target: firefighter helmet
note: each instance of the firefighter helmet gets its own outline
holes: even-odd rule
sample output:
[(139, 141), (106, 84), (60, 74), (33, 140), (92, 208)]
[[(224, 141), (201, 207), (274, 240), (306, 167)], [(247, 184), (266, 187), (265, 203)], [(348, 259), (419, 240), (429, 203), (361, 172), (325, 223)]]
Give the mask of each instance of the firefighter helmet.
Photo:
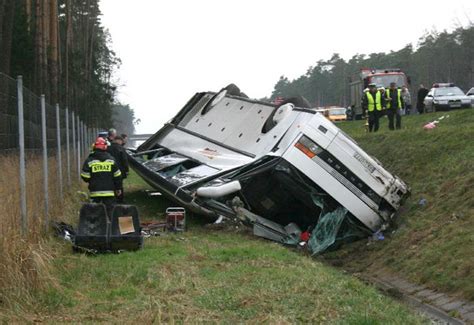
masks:
[(95, 149), (104, 150), (104, 151), (107, 150), (107, 142), (104, 138), (100, 137), (98, 137), (95, 142), (94, 145), (94, 147)]

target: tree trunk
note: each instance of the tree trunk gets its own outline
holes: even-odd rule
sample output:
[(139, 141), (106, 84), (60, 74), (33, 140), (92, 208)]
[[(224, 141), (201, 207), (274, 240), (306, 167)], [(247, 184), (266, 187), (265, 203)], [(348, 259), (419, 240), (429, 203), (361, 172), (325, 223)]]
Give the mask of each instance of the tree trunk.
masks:
[(31, 30), (32, 18), (32, 4), (31, 0), (27, 0), (25, 1), (27, 20), (27, 24), (28, 32), (32, 31)]
[(72, 4), (71, 0), (66, 0), (66, 24), (65, 47), (65, 59), (64, 66), (65, 75), (64, 86), (64, 101), (67, 108), (70, 104), (69, 75), (69, 70), (70, 66), (69, 57), (70, 46), (72, 35), (72, 7), (71, 9)]
[[(0, 49), (2, 49), (3, 35), (3, 21), (5, 10), (5, 0), (0, 0)], [(0, 61), (2, 56), (2, 51), (0, 51)]]
[(13, 28), (15, 8), (15, 0), (7, 0), (4, 2), (3, 13), (2, 31), (1, 49), (0, 66), (0, 70), (6, 74), (10, 74), (10, 70), (12, 41)]
[(50, 17), (49, 13), (50, 11), (49, 0), (43, 0), (42, 8), (43, 10), (42, 18), (43, 22), (43, 47), (45, 50), (43, 61), (44, 78), (43, 82), (44, 88), (43, 94), (44, 93), (50, 102), (51, 97), (50, 90), (51, 88), (49, 75), (49, 58), (51, 49), (50, 48)]
[(51, 89), (51, 102), (56, 104), (59, 100), (58, 95), (58, 83), (59, 85), (58, 74), (59, 70), (58, 63), (59, 65), (58, 56), (58, 13), (57, 0), (49, 0), (49, 40), (50, 44), (49, 51), (50, 73)]
[(43, 38), (43, 21), (42, 17), (43, 13), (42, 4), (43, 4), (42, 0), (37, 0), (35, 4), (35, 79), (35, 91), (39, 93), (43, 93), (44, 72), (43, 66), (44, 62), (44, 58), (45, 52)]

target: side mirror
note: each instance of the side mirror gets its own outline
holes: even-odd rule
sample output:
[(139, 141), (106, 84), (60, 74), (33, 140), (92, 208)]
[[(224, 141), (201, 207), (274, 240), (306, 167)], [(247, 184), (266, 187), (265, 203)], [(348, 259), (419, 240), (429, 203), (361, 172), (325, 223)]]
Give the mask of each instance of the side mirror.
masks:
[(432, 98), (433, 96), (434, 95), (428, 94), (426, 97)]
[(408, 85), (411, 85), (411, 77), (407, 76), (407, 79)]

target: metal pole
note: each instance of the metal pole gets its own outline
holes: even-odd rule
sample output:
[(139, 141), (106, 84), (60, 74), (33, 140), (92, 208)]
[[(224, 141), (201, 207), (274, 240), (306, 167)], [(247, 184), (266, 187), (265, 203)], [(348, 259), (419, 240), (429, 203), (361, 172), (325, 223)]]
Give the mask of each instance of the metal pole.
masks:
[(41, 112), (42, 134), (42, 138), (43, 160), (43, 171), (44, 197), (45, 219), (45, 223), (46, 231), (48, 230), (49, 220), (49, 180), (48, 165), (47, 142), (47, 133), (46, 116), (46, 112), (45, 95), (41, 95)]
[(78, 176), (79, 182), (81, 179), (80, 175), (81, 171), (80, 163), (81, 159), (81, 155), (80, 136), (80, 130), (81, 128), (80, 123), (79, 116), (76, 116), (77, 134), (77, 166)]
[(58, 163), (57, 161), (58, 167), (59, 191), (59, 195), (62, 203), (63, 197), (63, 188), (62, 167), (62, 163), (61, 142), (61, 138), (60, 119), (60, 115), (59, 104), (56, 104), (56, 116), (57, 138), (57, 157)]
[(81, 151), (80, 149), (81, 160), (82, 158), (84, 153), (83, 146), (84, 148), (83, 142), (84, 144), (83, 127), (83, 123), (81, 120), (80, 122), (79, 135), (80, 141), (80, 145)]
[(84, 132), (85, 136), (84, 147), (85, 156), (87, 157), (88, 155), (88, 151), (90, 143), (89, 135), (88, 130), (87, 124), (86, 126), (85, 124)]
[(86, 152), (86, 126), (83, 122), (82, 124), (82, 145), (83, 151), (82, 149), (83, 154), (83, 158), (85, 156)]
[(24, 119), (23, 86), (23, 81), (22, 76), (18, 76), (17, 81), (17, 88), (18, 110), (19, 142), (20, 176), (19, 180), (20, 182), (20, 210), (22, 233), (25, 235), (27, 232), (27, 216), (26, 193), (26, 178), (25, 155), (24, 132)]
[(73, 111), (72, 113), (72, 135), (73, 153), (73, 164), (75, 164), (76, 158), (76, 134), (75, 129), (76, 131), (75, 122), (75, 115)]
[(84, 152), (84, 136), (83, 131), (84, 125), (82, 121), (80, 121), (80, 127), (81, 125), (79, 132), (80, 130), (80, 144), (81, 152), (80, 150), (81, 155), (81, 159), (83, 158)]
[(92, 133), (91, 130), (93, 129), (89, 128), (88, 127), (87, 133), (87, 137), (88, 141), (87, 146), (88, 153), (89, 153), (91, 144), (92, 142), (92, 136), (91, 138)]
[(71, 186), (71, 172), (70, 147), (70, 143), (69, 124), (69, 112), (68, 108), (66, 108), (65, 113), (65, 117), (66, 137), (66, 159), (67, 167), (66, 165), (67, 171), (67, 183), (69, 189)]
[(87, 127), (84, 123), (84, 132), (83, 130), (84, 138), (84, 156), (87, 156), (87, 152), (88, 142), (89, 142), (88, 139)]

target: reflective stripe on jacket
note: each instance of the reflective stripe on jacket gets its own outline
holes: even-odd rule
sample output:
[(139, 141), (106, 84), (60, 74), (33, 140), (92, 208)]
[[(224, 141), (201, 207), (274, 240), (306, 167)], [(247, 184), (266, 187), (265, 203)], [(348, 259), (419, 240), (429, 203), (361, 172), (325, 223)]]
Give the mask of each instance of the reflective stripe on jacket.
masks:
[(91, 191), (90, 193), (90, 197), (94, 198), (95, 197), (111, 197), (115, 196), (115, 192), (113, 191)]
[(376, 109), (379, 111), (383, 110), (382, 109), (382, 104), (381, 93), (382, 92), (378, 91), (377, 92), (375, 95), (375, 101), (371, 92), (366, 92), (366, 93), (368, 104), (367, 108), (369, 112), (375, 111), (373, 110)]
[(122, 181), (121, 172), (114, 159), (108, 152), (97, 150), (88, 156), (83, 165), (81, 176), (83, 180), (89, 183), (90, 197), (113, 197), (115, 190), (121, 189), (122, 185)]

